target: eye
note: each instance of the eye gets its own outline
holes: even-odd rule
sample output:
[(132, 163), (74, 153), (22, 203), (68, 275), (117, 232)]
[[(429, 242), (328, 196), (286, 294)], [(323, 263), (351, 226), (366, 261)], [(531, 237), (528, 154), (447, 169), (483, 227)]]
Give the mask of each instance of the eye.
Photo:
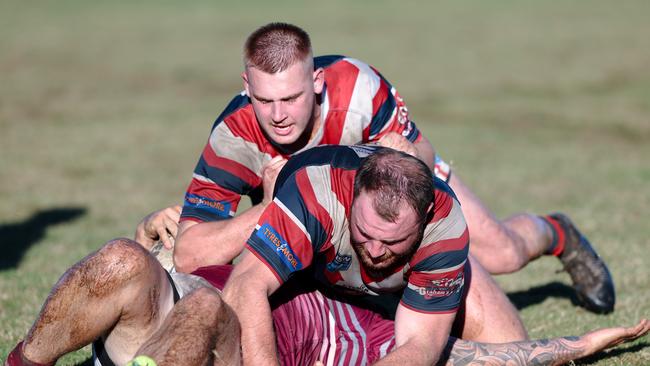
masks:
[(293, 104), (297, 99), (297, 97), (292, 97), (294, 98), (290, 98), (283, 100), (286, 104)]

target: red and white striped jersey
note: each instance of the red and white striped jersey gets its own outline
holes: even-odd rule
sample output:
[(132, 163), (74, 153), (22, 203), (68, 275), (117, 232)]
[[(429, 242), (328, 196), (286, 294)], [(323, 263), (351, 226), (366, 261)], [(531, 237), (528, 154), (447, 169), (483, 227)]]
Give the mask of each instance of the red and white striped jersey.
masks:
[[(193, 177), (186, 193), (181, 220), (211, 221), (229, 218), (234, 215), (242, 195), (249, 195), (254, 203), (258, 203), (263, 196), (261, 171), (264, 164), (282, 152), (270, 143), (259, 126), (249, 98), (243, 92), (234, 98), (214, 123), (209, 139), (194, 170)], [(324, 69), (324, 89), (321, 95), (322, 122), (305, 149), (324, 144), (347, 145), (376, 141), (390, 131), (400, 133), (412, 142), (417, 142), (421, 137), (419, 130), (410, 119), (406, 105), (395, 89), (372, 67), (358, 60), (342, 56), (321, 56), (314, 59), (315, 67)]]
[(434, 214), (426, 226), (423, 238), (413, 256), (406, 265), (383, 277), (373, 277), (364, 270), (351, 244), (349, 226), (350, 209), (352, 205), (354, 177), (364, 158), (381, 147), (373, 146), (320, 146), (296, 155), (285, 165), (276, 182), (276, 194), (274, 200), (262, 214), (254, 231), (247, 243), (247, 248), (266, 264), (282, 284), (301, 270), (311, 268), (319, 281), (341, 292), (376, 296), (403, 291), (401, 304), (413, 310), (428, 313), (456, 312), (463, 293), (467, 256), (469, 247), (469, 234), (459, 203), (447, 184), (436, 178), (434, 196)]

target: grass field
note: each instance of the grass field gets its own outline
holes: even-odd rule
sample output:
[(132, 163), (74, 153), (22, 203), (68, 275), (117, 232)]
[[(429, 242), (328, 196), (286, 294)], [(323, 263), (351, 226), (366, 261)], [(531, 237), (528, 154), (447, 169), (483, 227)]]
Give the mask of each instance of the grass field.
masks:
[[(650, 314), (650, 162), (650, 2), (644, 1), (464, 1), (350, 2), (338, 0), (300, 6), (289, 1), (218, 4), (210, 1), (26, 2), (7, 0), (0, 3), (0, 333), (0, 361), (27, 331), (52, 285), (68, 267), (112, 237), (131, 236), (138, 220), (150, 211), (180, 201), (214, 118), (241, 87), (240, 45), (251, 30), (269, 21), (290, 21), (309, 30), (317, 54), (341, 53), (373, 63), (399, 90), (420, 128), (456, 171), (501, 218), (522, 210), (540, 213), (562, 210), (573, 217), (609, 264), (617, 286), (618, 305), (613, 315), (596, 316), (572, 305), (569, 279), (555, 259), (543, 258), (517, 274), (497, 278), (520, 310), (532, 338), (574, 334), (597, 327), (631, 323)], [(647, 337), (585, 361), (597, 365), (650, 365), (650, 341)], [(61, 360), (60, 364), (79, 364), (90, 356), (87, 348)]]

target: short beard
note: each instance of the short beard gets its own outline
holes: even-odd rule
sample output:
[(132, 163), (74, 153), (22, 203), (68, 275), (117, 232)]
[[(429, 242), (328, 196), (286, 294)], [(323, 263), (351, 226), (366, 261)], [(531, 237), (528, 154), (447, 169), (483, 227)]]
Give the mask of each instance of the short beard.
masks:
[(379, 259), (384, 258), (380, 263), (387, 261), (391, 261), (386, 265), (377, 266), (370, 257), (365, 249), (362, 245), (352, 244), (352, 246), (356, 253), (364, 272), (373, 278), (384, 278), (388, 277), (394, 273), (400, 268), (410, 261), (415, 253), (419, 248), (423, 238), (425, 225), (422, 226), (416, 239), (411, 247), (407, 252), (399, 254), (388, 252)]

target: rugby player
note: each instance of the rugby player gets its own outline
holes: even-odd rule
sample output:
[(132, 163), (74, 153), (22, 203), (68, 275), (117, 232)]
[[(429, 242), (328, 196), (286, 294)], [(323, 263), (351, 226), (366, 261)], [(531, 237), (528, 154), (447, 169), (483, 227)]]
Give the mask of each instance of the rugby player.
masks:
[[(231, 266), (215, 266), (203, 268), (192, 275), (176, 273), (169, 275), (148, 251), (132, 240), (117, 239), (107, 243), (101, 248), (67, 270), (51, 291), (38, 317), (24, 339), (7, 355), (6, 366), (31, 365), (54, 365), (59, 357), (93, 342), (94, 366), (124, 365), (139, 355), (149, 356), (158, 365), (236, 365), (241, 362), (240, 345), (240, 329), (235, 314), (222, 300), (217, 288), (221, 288), (231, 271)], [(314, 290), (281, 300), (274, 307), (273, 316), (278, 338), (277, 347), (286, 365), (311, 365), (318, 360), (327, 365), (340, 364), (338, 360), (349, 360), (349, 365), (359, 365), (372, 354), (383, 355), (389, 347), (365, 342), (366, 338), (352, 324), (340, 320), (368, 317), (391, 336), (393, 331), (392, 322), (355, 306), (327, 298)], [(498, 344), (487, 344), (449, 338), (444, 355), (448, 365), (464, 365), (474, 362), (495, 362), (512, 365), (554, 365), (590, 355), (608, 347), (643, 336), (650, 328), (650, 322), (644, 319), (634, 326), (602, 329), (581, 336)], [(313, 315), (311, 324), (303, 315), (305, 310)], [(354, 348), (347, 345), (356, 345), (357, 356), (352, 358)]]
[[(580, 304), (590, 310), (601, 313), (612, 312), (615, 302), (614, 285), (607, 267), (586, 239), (566, 216), (558, 213), (542, 217), (526, 213), (517, 214), (503, 221), (498, 220), (434, 151), (430, 143), (420, 132), (412, 120), (405, 102), (395, 88), (376, 70), (364, 62), (344, 56), (313, 56), (309, 37), (305, 31), (293, 25), (282, 23), (270, 23), (256, 30), (246, 40), (244, 48), (244, 91), (235, 97), (215, 121), (209, 139), (203, 150), (186, 193), (182, 211), (177, 207), (155, 212), (144, 219), (138, 227), (135, 240), (149, 247), (158, 239), (172, 246), (168, 233), (175, 237), (174, 260), (177, 271), (188, 272), (205, 265), (227, 263), (241, 253), (243, 245), (262, 212), (270, 204), (273, 179), (288, 157), (313, 146), (328, 144), (347, 145), (372, 142), (405, 151), (423, 160), (439, 178), (449, 183), (459, 197), (472, 239), (471, 252), (490, 273), (497, 274), (517, 271), (530, 261), (544, 254), (557, 256), (570, 275)], [(235, 216), (242, 195), (248, 195), (254, 203), (252, 207)]]

